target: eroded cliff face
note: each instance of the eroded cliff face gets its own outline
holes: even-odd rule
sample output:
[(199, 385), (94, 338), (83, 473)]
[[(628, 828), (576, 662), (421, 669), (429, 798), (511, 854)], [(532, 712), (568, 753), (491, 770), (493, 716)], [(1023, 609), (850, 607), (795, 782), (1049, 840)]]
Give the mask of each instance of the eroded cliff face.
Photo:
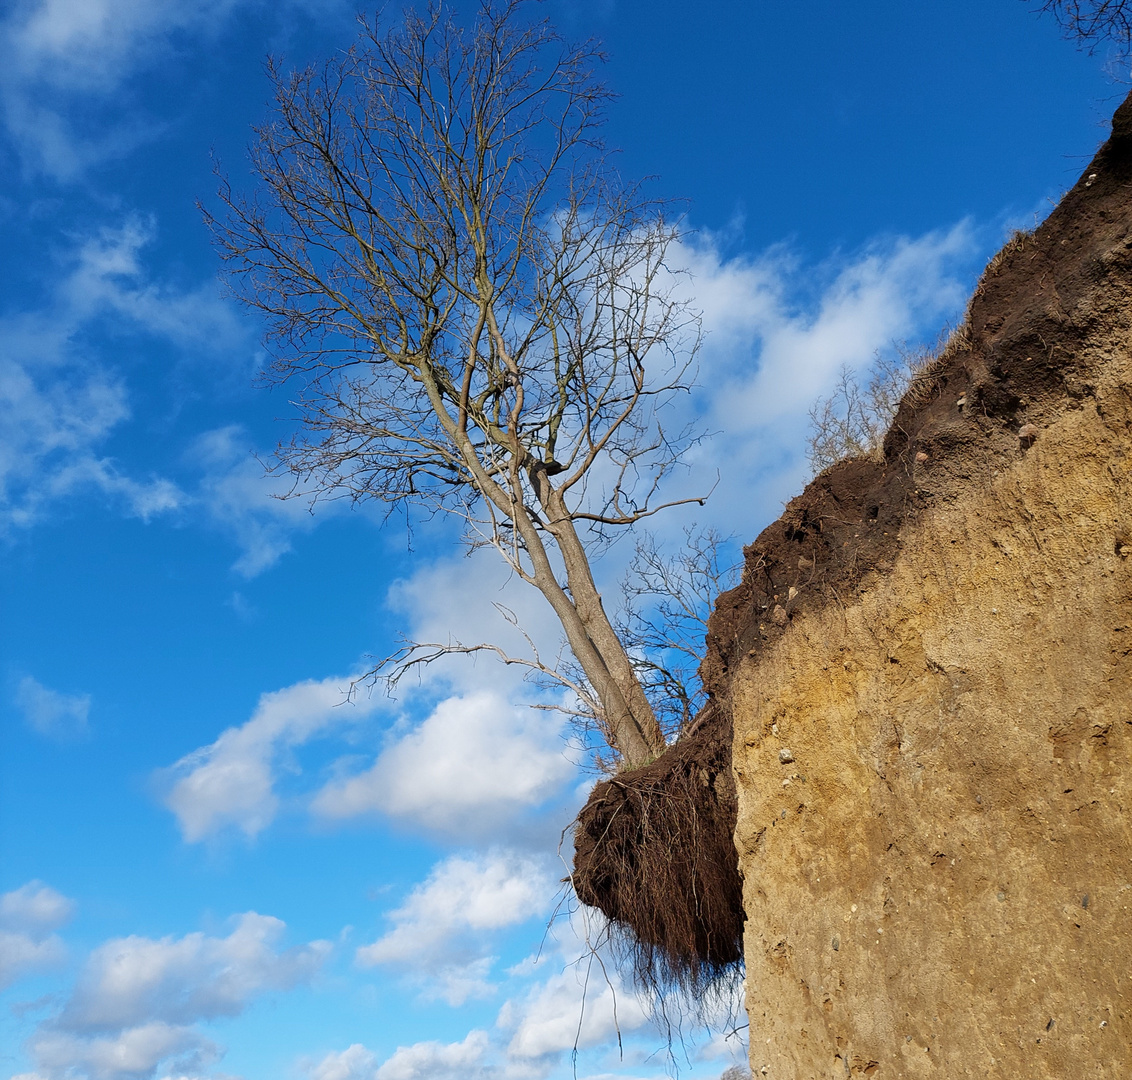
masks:
[(752, 1070), (778, 1080), (853, 1076), (1051, 1078), (1132, 1076), (1132, 211), (1132, 98), (1116, 114), (1113, 137), (1040, 230), (1011, 243), (989, 269), (971, 305), (966, 331), (900, 410), (882, 462), (847, 462), (820, 476), (748, 550), (744, 583), (719, 602), (705, 674), (719, 704), (732, 708)]

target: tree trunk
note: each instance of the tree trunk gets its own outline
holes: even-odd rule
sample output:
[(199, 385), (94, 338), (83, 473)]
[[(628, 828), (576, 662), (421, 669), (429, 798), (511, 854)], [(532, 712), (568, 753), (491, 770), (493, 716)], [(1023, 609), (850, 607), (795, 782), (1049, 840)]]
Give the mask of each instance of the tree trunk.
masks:
[[(616, 707), (628, 713), (617, 720), (619, 725), (632, 731), (639, 746), (637, 753), (625, 756), (631, 768), (643, 765), (659, 756), (666, 747), (666, 741), (628, 656), (606, 613), (593, 577), (587, 554), (559, 493), (551, 489), (547, 502), (549, 517), (548, 528), (557, 541), (564, 563), (572, 603), (586, 635), (600, 659), (605, 672), (616, 691)], [(596, 686), (612, 729), (615, 714), (611, 714), (611, 704)], [(591, 673), (579, 656), (583, 669), (593, 682)]]

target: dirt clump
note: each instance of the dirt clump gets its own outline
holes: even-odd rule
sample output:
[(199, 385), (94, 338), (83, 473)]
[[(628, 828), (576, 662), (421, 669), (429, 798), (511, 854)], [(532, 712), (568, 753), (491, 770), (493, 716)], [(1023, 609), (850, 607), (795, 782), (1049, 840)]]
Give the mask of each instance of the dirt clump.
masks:
[(746, 550), (743, 583), (719, 598), (711, 624), (702, 675), (709, 692), (725, 697), (735, 666), (781, 636), (795, 616), (806, 609), (847, 602), (878, 575), (888, 574), (903, 543), (903, 528), (926, 511), (963, 497), (974, 487), (985, 483), (1036, 441), (1051, 416), (1095, 398), (1096, 347), (1125, 322), (1132, 285), (1132, 95), (1115, 112), (1111, 136), (1071, 190), (1034, 233), (1016, 233), (989, 264), (972, 297), (965, 319), (937, 360), (914, 380), (884, 441), (882, 457), (844, 460), (821, 473)]
[(1132, 606), (1132, 96), (1115, 114), (1111, 138), (1047, 220), (1031, 234), (1016, 235), (991, 262), (950, 345), (902, 403), (879, 460), (846, 461), (822, 473), (747, 550), (745, 580), (717, 604), (704, 671), (713, 696), (730, 703), (738, 809), (736, 839), (744, 885), (746, 979), (753, 1073), (777, 1078), (948, 1077), (1048, 1080), (1084, 1075), (1123, 1080), (1132, 1054)]

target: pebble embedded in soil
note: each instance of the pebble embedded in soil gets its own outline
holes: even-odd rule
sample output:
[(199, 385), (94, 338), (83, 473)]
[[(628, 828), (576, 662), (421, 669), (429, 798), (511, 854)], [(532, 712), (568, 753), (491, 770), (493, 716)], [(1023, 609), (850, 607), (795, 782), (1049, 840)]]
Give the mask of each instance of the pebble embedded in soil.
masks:
[(779, 750), (779, 760), (781, 764), (788, 764), (793, 763), (795, 759), (792, 751), (788, 748), (783, 748)]

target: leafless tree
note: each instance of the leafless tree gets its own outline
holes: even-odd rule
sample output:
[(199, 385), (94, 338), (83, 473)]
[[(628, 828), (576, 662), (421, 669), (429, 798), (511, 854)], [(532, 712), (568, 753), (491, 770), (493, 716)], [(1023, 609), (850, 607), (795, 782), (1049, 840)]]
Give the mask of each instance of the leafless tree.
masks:
[(1041, 0), (1041, 11), (1051, 13), (1068, 35), (1093, 48), (1103, 40), (1113, 41), (1126, 51), (1132, 47), (1132, 0)]
[[(290, 73), (272, 65), (276, 108), (250, 149), (255, 193), (243, 196), (222, 180), (223, 213), (210, 219), (235, 292), (269, 321), (270, 379), (293, 387), (302, 430), (278, 452), (299, 493), (450, 511), (464, 518), (472, 542), (494, 544), (517, 576), (536, 587), (555, 611), (584, 680), (576, 683), (537, 656), (508, 659), (551, 674), (586, 698), (619, 762), (634, 767), (659, 755), (666, 740), (633, 662), (603, 606), (590, 564), (595, 545), (664, 508), (659, 488), (693, 435), (668, 429), (666, 406), (688, 385), (699, 340), (699, 320), (679, 297), (678, 276), (666, 262), (680, 233), (663, 207), (617, 179), (598, 137), (608, 93), (593, 77), (600, 55), (593, 46), (566, 46), (547, 23), (527, 20), (528, 0), (480, 0), (475, 22), (462, 27), (440, 3), (386, 33), (366, 25), (355, 47), (317, 67)], [(430, 657), (424, 644), (399, 657), (402, 666)], [(439, 651), (500, 651), (493, 645), (448, 645)]]
[(713, 529), (695, 530), (685, 529), (685, 543), (676, 553), (668, 553), (649, 532), (637, 539), (634, 557), (622, 582), (623, 601), (616, 624), (620, 638), (625, 643), (663, 729), (670, 738), (686, 728), (702, 707), (705, 697), (698, 673), (702, 658), (708, 618), (719, 594), (737, 585), (742, 564), (731, 556), (734, 552), (729, 539)]
[(863, 385), (855, 372), (846, 365), (841, 368), (837, 383), (829, 396), (818, 400), (809, 410), (808, 460), (814, 472), (819, 472), (845, 458), (865, 456), (878, 451), (901, 401), (916, 375), (930, 363), (935, 354), (926, 348), (913, 349), (898, 345), (895, 355), (878, 353)]

